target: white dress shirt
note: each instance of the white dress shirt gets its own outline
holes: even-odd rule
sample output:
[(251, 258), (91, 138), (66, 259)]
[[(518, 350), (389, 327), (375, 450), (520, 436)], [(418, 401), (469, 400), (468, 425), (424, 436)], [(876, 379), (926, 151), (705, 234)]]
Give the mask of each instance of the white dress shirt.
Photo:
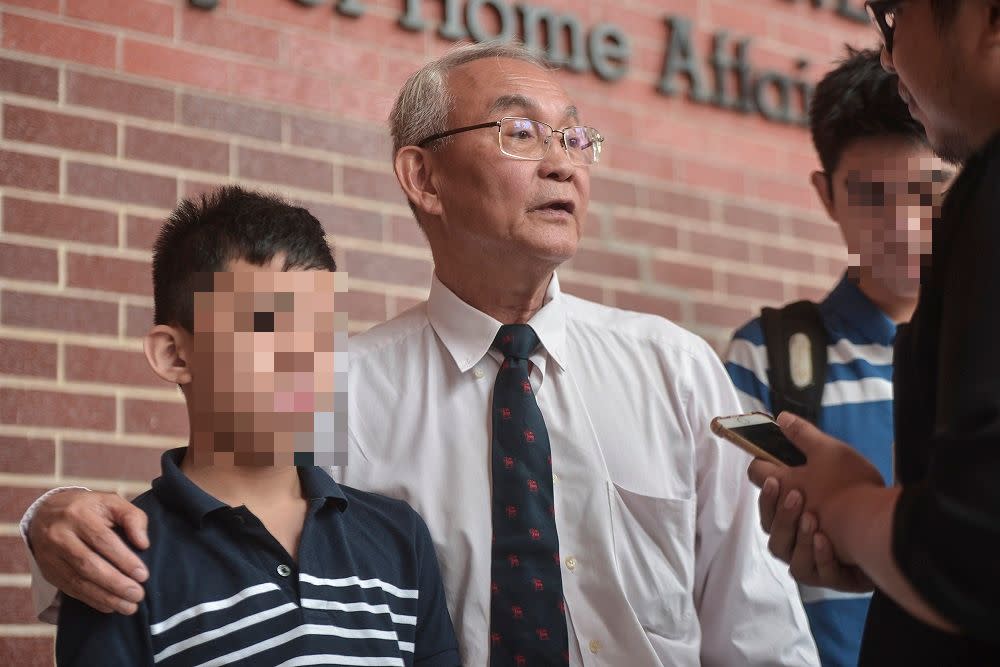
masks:
[[(556, 516), (569, 629), (571, 664), (623, 667), (709, 665), (813, 665), (819, 662), (797, 591), (787, 572), (768, 552), (758, 519), (756, 495), (745, 474), (750, 458), (710, 433), (710, 418), (741, 412), (737, 396), (717, 356), (703, 340), (659, 317), (613, 309), (560, 293), (557, 277), (552, 276), (544, 305), (529, 322), (542, 343), (532, 357), (531, 381), (551, 440)], [(488, 666), (491, 568), (491, 393), (503, 355), (490, 349), (501, 323), (460, 300), (435, 277), (428, 301), (350, 340), (349, 460), (335, 475), (348, 485), (405, 499), (423, 516), (435, 541), (449, 603), (466, 666)]]
[[(787, 572), (768, 552), (758, 519), (756, 494), (745, 475), (749, 457), (710, 433), (710, 418), (741, 412), (737, 396), (717, 356), (703, 340), (662, 318), (610, 308), (563, 294), (554, 275), (543, 306), (529, 322), (542, 342), (532, 357), (531, 381), (550, 437), (557, 523), (570, 642), (570, 665), (627, 667), (666, 666), (818, 665), (818, 657), (797, 592)], [(450, 608), (466, 667), (488, 666), (491, 568), (491, 392), (503, 356), (490, 348), (501, 323), (465, 303), (434, 277), (428, 301), (350, 340), (349, 461), (333, 475), (348, 485), (405, 499), (424, 517), (435, 543)], [(37, 575), (32, 578), (39, 610), (54, 602), (54, 590)]]

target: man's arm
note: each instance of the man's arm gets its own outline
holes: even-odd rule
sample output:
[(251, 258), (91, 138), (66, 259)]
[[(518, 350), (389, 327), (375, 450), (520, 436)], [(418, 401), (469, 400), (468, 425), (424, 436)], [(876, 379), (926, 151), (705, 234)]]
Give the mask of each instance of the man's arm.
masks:
[(460, 667), (461, 663), (456, 636), (447, 606), (446, 596), (433, 543), (423, 519), (414, 511), (416, 534), (416, 545), (419, 561), (419, 594), (414, 659), (414, 664), (420, 667)]
[(41, 621), (55, 622), (55, 609), (59, 606), (57, 592), (62, 591), (104, 613), (115, 611), (126, 614), (134, 614), (144, 594), (141, 583), (149, 576), (142, 562), (114, 531), (115, 526), (121, 526), (131, 542), (140, 550), (148, 547), (145, 512), (115, 494), (94, 492), (80, 489), (57, 490), (44, 495), (29, 507), (21, 522), (21, 530), (31, 561), (33, 598)]
[(97, 665), (104, 667), (154, 667), (154, 657), (149, 629), (149, 621), (145, 603), (140, 604), (137, 613), (130, 616), (101, 613), (72, 597), (65, 596), (61, 606), (56, 643), (56, 664), (60, 667), (93, 667)]
[(706, 344), (704, 352), (691, 369), (692, 389), (687, 405), (697, 459), (697, 543), (694, 597), (702, 627), (702, 661), (706, 665), (762, 664), (798, 666), (820, 664), (798, 592), (785, 569), (768, 554), (756, 510), (756, 493), (744, 474), (750, 458), (734, 446), (715, 437), (708, 425), (712, 417), (737, 412), (740, 408), (733, 389), (721, 365)]

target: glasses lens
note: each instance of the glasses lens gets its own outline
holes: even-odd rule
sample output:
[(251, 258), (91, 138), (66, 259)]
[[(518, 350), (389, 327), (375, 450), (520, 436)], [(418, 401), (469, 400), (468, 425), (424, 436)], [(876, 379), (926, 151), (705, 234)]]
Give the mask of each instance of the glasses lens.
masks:
[(564, 130), (565, 145), (572, 162), (579, 164), (588, 165), (598, 162), (601, 150), (602, 138), (595, 128), (582, 126), (568, 128)]
[(538, 122), (521, 118), (506, 118), (501, 121), (500, 132), (500, 144), (503, 151), (511, 156), (527, 159), (541, 159), (544, 155), (550, 135), (550, 131), (548, 127)]

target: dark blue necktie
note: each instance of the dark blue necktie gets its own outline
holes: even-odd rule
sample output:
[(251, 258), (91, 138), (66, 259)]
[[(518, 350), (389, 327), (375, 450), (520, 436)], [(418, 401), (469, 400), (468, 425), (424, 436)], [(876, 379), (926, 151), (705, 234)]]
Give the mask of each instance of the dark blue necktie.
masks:
[(529, 357), (540, 342), (535, 332), (526, 323), (501, 326), (493, 345), (506, 356), (494, 385), (492, 425), (492, 519), (493, 533), (490, 643), (491, 647), (491, 667), (527, 667), (568, 664), (568, 637), (562, 588), (558, 538), (556, 530), (550, 445), (547, 431), (529, 380)]

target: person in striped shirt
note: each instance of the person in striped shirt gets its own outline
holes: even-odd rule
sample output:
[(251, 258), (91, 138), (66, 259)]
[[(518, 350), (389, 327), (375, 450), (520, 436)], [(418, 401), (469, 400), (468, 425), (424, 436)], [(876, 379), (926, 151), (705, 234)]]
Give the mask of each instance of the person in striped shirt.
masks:
[(106, 614), (66, 595), (60, 611), (56, 647), (57, 664), (105, 667), (255, 665), (362, 665), (454, 667), (461, 664), (434, 548), (424, 522), (406, 502), (338, 485), (319, 465), (344, 465), (346, 364), (346, 318), (334, 310), (338, 273), (322, 226), (307, 210), (232, 185), (200, 200), (182, 202), (159, 234), (153, 257), (155, 324), (143, 340), (147, 361), (159, 377), (180, 387), (186, 399), (191, 428), (189, 445), (162, 454), (162, 475), (134, 502), (148, 516), (148, 541), (140, 540), (140, 557), (149, 574), (137, 614)]
[[(878, 52), (848, 50), (848, 56), (818, 83), (810, 108), (810, 128), (822, 169), (811, 174), (811, 183), (831, 219), (839, 225), (850, 257), (848, 271), (818, 307), (828, 341), (826, 379), (817, 421), (821, 430), (851, 444), (875, 465), (887, 483), (892, 483), (892, 353), (897, 324), (908, 321), (916, 305), (920, 283), (921, 256), (930, 255), (929, 235), (933, 212), (951, 173), (929, 147), (923, 128), (910, 115), (897, 90), (897, 78), (881, 68)], [(856, 666), (871, 592), (847, 593), (801, 585), (800, 591), (824, 667)], [(726, 367), (746, 410), (773, 412), (766, 345), (761, 321), (758, 317), (737, 330), (726, 353)]]

